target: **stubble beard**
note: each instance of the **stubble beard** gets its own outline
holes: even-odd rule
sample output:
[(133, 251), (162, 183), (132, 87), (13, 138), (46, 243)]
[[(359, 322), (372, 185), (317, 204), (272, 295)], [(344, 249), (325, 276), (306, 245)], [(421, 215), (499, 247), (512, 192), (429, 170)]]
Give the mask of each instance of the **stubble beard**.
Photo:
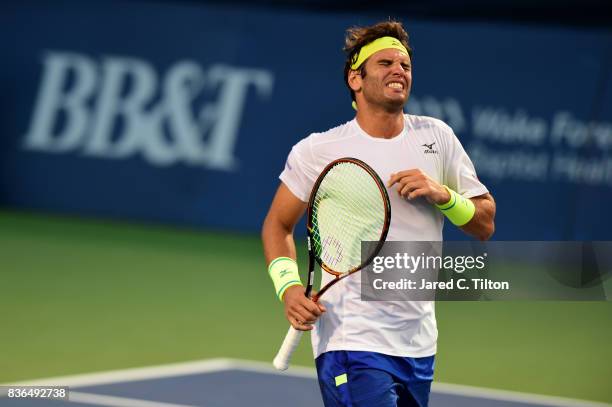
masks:
[(372, 96), (368, 95), (369, 92), (364, 92), (364, 97), (368, 104), (378, 107), (383, 110), (387, 113), (391, 114), (395, 114), (403, 112), (404, 107), (408, 101), (410, 93), (410, 89), (408, 87), (406, 97), (402, 99), (389, 98), (384, 96), (384, 90)]

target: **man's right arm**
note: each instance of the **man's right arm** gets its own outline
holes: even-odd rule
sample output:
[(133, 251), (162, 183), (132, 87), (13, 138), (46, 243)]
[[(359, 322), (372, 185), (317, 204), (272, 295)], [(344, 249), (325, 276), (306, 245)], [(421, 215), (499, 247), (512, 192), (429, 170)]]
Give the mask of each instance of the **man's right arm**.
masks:
[[(266, 261), (268, 265), (275, 259), (281, 257), (288, 257), (295, 260), (297, 255), (293, 235), (294, 227), (305, 212), (307, 205), (294, 195), (282, 182), (276, 193), (262, 227), (262, 239)], [(299, 330), (312, 330), (312, 325), (325, 309), (322, 305), (315, 303), (304, 296), (304, 286), (296, 285), (287, 289), (282, 297), (285, 307), (285, 315), (293, 327)]]

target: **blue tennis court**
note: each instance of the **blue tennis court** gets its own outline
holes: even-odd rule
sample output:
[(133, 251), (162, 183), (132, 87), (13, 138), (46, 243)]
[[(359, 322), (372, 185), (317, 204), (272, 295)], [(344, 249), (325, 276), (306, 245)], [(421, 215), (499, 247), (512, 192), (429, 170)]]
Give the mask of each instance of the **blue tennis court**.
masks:
[[(293, 367), (287, 372), (278, 372), (264, 363), (225, 359), (209, 360), (146, 368), (142, 368), (33, 381), (19, 385), (70, 386), (70, 401), (23, 399), (8, 399), (5, 394), (0, 395), (0, 405), (20, 407), (31, 406), (110, 406), (133, 407), (186, 407), (190, 406), (217, 407), (257, 406), (276, 407), (291, 405), (297, 407), (307, 407), (322, 406), (314, 370), (301, 367)], [(604, 407), (608, 404), (501, 391), (464, 386), (435, 383), (430, 403), (431, 407), (529, 407), (533, 406), (578, 407)]]

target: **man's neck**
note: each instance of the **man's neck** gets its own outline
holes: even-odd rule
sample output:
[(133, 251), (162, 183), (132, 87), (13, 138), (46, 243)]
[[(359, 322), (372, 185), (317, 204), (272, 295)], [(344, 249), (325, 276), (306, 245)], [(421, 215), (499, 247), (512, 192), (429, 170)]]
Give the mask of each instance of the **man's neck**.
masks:
[(366, 108), (358, 110), (356, 115), (356, 119), (360, 127), (369, 135), (373, 137), (389, 139), (397, 136), (404, 130), (404, 118), (403, 111), (393, 112), (388, 112), (380, 110), (374, 110)]

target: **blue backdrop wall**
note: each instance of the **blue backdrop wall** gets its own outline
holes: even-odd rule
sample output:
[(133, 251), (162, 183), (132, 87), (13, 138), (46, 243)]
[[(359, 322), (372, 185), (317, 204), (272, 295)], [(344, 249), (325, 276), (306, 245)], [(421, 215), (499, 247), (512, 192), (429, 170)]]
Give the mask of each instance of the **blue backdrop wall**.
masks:
[[(160, 3), (113, 4), (64, 2), (62, 6), (0, 5), (0, 85), (0, 205), (113, 218), (168, 222), (185, 225), (255, 231), (260, 227), (291, 145), (311, 132), (325, 130), (354, 117), (342, 78), (344, 29), (353, 24), (369, 24), (387, 17), (380, 15), (321, 14), (189, 4), (175, 5)], [(565, 240), (574, 239), (610, 240), (612, 223), (606, 209), (612, 197), (612, 31), (577, 30), (477, 23), (448, 23), (415, 21), (400, 16), (410, 33), (414, 51), (413, 89), (407, 112), (439, 117), (452, 126), (474, 161), (480, 177), (498, 200), (497, 239)], [(458, 238), (461, 234), (449, 228), (449, 238)]]

